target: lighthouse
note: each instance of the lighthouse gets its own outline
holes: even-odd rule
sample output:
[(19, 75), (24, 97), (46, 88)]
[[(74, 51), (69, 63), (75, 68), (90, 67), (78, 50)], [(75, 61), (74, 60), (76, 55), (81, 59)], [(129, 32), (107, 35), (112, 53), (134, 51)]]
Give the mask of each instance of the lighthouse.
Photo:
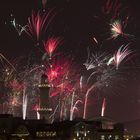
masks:
[(40, 115), (40, 119), (45, 119), (46, 123), (49, 123), (49, 114), (51, 113), (52, 109), (50, 106), (49, 96), (50, 92), (49, 94), (50, 90), (50, 86), (49, 84), (47, 75), (43, 74), (41, 77), (41, 81), (39, 85), (38, 85), (40, 92), (40, 106), (38, 110), (38, 111)]

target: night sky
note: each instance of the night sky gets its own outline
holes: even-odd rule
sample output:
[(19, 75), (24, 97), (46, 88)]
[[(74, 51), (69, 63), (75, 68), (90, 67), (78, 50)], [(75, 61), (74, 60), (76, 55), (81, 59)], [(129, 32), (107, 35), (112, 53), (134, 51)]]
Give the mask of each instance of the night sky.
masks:
[[(109, 30), (108, 26), (109, 22), (109, 17), (105, 17), (105, 16), (101, 11), (102, 7), (105, 3), (105, 0), (48, 0), (47, 4), (46, 9), (50, 9), (54, 8), (55, 17), (53, 19), (47, 30), (46, 35), (47, 37), (52, 36), (59, 36), (63, 38), (63, 44), (59, 47), (59, 51), (73, 56), (76, 62), (79, 66), (86, 61), (87, 57), (87, 48), (89, 45), (94, 53), (97, 49), (98, 46), (101, 52), (113, 52), (122, 45), (125, 44), (130, 43), (130, 47), (134, 52), (134, 56), (130, 59), (129, 64), (124, 64), (124, 71), (123, 69), (124, 80), (108, 89), (102, 89), (97, 91), (97, 95), (92, 95), (90, 99), (91, 105), (89, 104), (88, 110), (90, 118), (100, 115), (101, 105), (102, 98), (106, 97), (107, 103), (106, 116), (119, 121), (126, 121), (138, 119), (140, 118), (140, 53), (140, 15), (139, 0), (122, 0), (122, 5), (127, 8), (120, 15), (124, 17), (129, 14), (129, 21), (126, 29), (128, 33), (129, 33), (135, 36), (133, 40), (127, 40), (121, 37), (115, 40), (108, 41), (107, 39), (109, 35)], [(25, 25), (29, 16), (31, 15), (31, 11), (41, 9), (42, 5), (41, 0), (3, 0), (0, 4), (0, 52), (4, 55), (10, 60), (24, 56), (28, 56), (39, 51), (34, 42), (31, 38), (24, 33), (20, 37), (18, 34), (10, 23), (11, 17), (11, 13), (21, 25)], [(99, 46), (93, 41), (93, 36), (95, 36), (99, 42)]]

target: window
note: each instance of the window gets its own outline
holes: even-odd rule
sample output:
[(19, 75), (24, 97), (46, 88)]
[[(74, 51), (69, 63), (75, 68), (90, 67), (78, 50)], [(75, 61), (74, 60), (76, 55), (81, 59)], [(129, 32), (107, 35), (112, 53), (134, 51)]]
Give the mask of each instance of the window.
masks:
[(112, 139), (112, 135), (109, 135), (108, 138), (110, 140)]
[(101, 135), (101, 140), (105, 140), (105, 136), (103, 135)]
[(115, 140), (119, 140), (119, 136), (117, 135), (115, 135)]

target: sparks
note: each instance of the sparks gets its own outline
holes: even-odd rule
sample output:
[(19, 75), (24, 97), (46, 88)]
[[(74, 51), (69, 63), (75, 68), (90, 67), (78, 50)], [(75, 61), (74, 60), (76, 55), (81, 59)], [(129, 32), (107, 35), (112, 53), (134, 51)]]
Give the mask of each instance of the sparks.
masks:
[(114, 22), (110, 24), (111, 30), (111, 38), (114, 39), (115, 39), (119, 36), (124, 36), (123, 28), (122, 24), (120, 20), (115, 20)]
[(60, 38), (49, 38), (48, 40), (43, 42), (44, 46), (44, 47), (50, 58), (51, 58), (53, 53), (58, 46), (60, 44), (61, 40)]
[(42, 36), (45, 32), (47, 28), (50, 23), (50, 22), (53, 17), (54, 16), (50, 17), (51, 11), (50, 11), (47, 13), (43, 13), (40, 11), (39, 10), (37, 14), (36, 15), (34, 11), (33, 10), (31, 17), (28, 18), (27, 30), (28, 35), (32, 37), (35, 37), (37, 42), (39, 41)]
[(128, 45), (124, 46), (123, 44), (114, 55), (113, 59), (117, 70), (119, 67), (119, 66), (124, 59), (126, 59), (126, 57), (130, 55), (132, 52), (132, 51), (128, 49)]
[(19, 36), (21, 36), (23, 32), (26, 32), (26, 29), (27, 25), (23, 26), (17, 23), (16, 24), (16, 20), (15, 17), (12, 21), (11, 19), (11, 23), (14, 28), (15, 28), (18, 33)]

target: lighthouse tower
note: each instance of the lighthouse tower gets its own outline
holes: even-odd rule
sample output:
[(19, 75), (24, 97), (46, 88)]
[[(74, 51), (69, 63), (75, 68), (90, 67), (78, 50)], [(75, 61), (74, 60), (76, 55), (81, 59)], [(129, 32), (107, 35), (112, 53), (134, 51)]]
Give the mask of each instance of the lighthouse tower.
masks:
[(38, 85), (40, 92), (40, 109), (39, 107), (38, 111), (40, 115), (40, 119), (45, 119), (46, 122), (49, 123), (49, 114), (51, 113), (52, 109), (50, 106), (49, 100), (49, 96), (50, 86), (48, 80), (48, 78), (44, 73), (41, 78), (41, 81), (39, 85)]

